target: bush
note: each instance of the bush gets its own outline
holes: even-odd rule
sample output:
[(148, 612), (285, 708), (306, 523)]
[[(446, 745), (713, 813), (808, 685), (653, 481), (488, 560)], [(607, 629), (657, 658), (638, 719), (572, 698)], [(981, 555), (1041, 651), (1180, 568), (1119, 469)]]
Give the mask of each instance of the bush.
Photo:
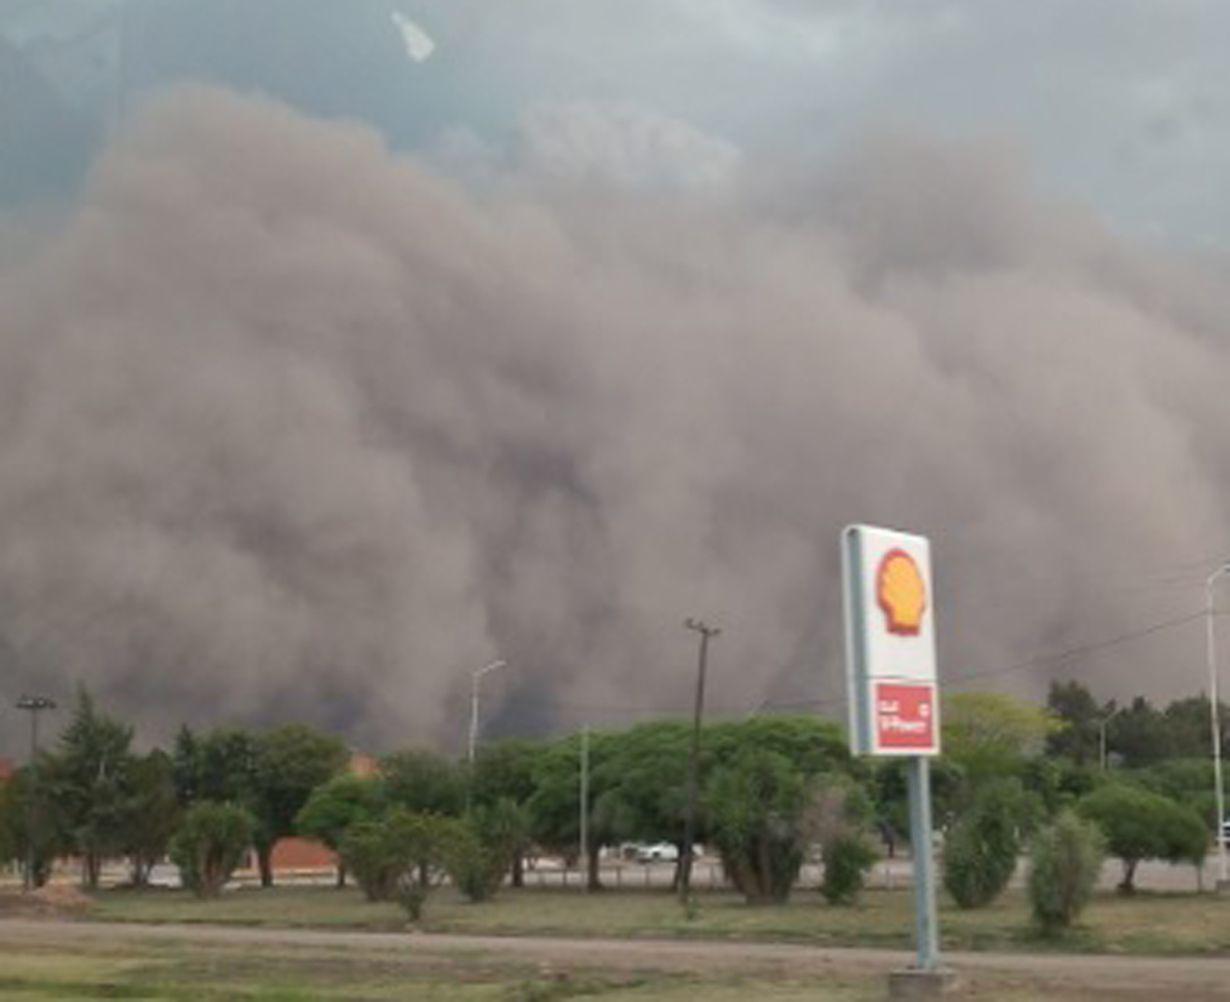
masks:
[(182, 883), (200, 898), (217, 896), (238, 866), (245, 852), (251, 845), (254, 827), (252, 816), (245, 810), (232, 804), (203, 801), (188, 809), (170, 844), (170, 857), (180, 871)]
[(821, 777), (815, 784), (804, 816), (803, 825), (807, 841), (820, 846), (824, 867), (820, 891), (830, 904), (851, 904), (856, 900), (864, 885), (865, 875), (878, 857), (870, 842), (870, 828), (875, 810), (865, 791), (846, 776)]
[(852, 832), (836, 836), (823, 846), (824, 874), (820, 889), (822, 894), (830, 904), (852, 904), (863, 889), (866, 874), (876, 860), (877, 854), (861, 834)]
[(358, 821), (347, 828), (339, 843), (339, 856), (346, 870), (353, 875), (368, 901), (390, 900), (397, 888), (398, 880), (408, 865), (406, 856), (391, 840), (387, 821)]
[(484, 844), (471, 820), (455, 823), (445, 854), (445, 865), (452, 881), (461, 894), (473, 902), (483, 902), (496, 894), (511, 861), (506, 855)]
[(354, 876), (368, 899), (374, 901), (397, 899), (404, 901), (420, 895), (413, 888), (418, 887), (424, 899), (443, 861), (445, 849), (452, 837), (453, 822), (428, 814), (397, 809), (377, 821), (360, 821), (351, 826), (340, 841), (340, 855), (343, 863)]
[(803, 861), (803, 814), (806, 798), (805, 779), (788, 759), (773, 751), (754, 749), (742, 752), (732, 765), (716, 769), (706, 796), (712, 834), (728, 876), (750, 903), (786, 901)]
[(523, 811), (511, 799), (502, 798), (493, 804), (478, 807), (463, 821), (453, 823), (444, 856), (444, 863), (454, 884), (463, 895), (473, 902), (488, 900), (497, 892), (517, 855), (523, 851), (528, 839), (528, 821)]
[(1105, 849), (1104, 837), (1096, 825), (1082, 819), (1071, 811), (1063, 811), (1054, 823), (1037, 834), (1032, 844), (1028, 885), (1028, 893), (1035, 922), (1046, 932), (1055, 932), (1069, 927), (1091, 899), (1101, 867)]
[(1030, 800), (1019, 781), (1011, 780), (985, 788), (964, 816), (957, 821), (944, 841), (944, 885), (959, 907), (966, 909), (982, 907), (990, 903), (1005, 889), (1015, 870), (1020, 845), (1019, 830), (1029, 822)]

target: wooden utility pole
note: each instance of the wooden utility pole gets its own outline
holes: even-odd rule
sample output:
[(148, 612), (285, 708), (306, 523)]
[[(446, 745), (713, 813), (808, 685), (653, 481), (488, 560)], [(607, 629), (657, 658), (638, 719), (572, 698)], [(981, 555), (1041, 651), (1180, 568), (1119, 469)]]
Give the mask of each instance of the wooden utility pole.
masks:
[(694, 722), (689, 761), (684, 839), (679, 876), (679, 891), (681, 901), (687, 902), (690, 891), (690, 879), (693, 861), (693, 848), (698, 795), (699, 746), (703, 707), (708, 645), (710, 639), (720, 634), (720, 629), (689, 617), (685, 622), (685, 628), (700, 634), (699, 658), (694, 710)]

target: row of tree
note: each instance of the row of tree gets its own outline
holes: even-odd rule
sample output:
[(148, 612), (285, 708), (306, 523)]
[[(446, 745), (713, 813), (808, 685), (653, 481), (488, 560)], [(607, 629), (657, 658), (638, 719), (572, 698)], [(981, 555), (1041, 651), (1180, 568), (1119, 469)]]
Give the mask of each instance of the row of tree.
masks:
[[(180, 732), (171, 752), (134, 753), (132, 728), (102, 713), (84, 689), (57, 744), (0, 791), (0, 856), (33, 859), (35, 881), (43, 880), (54, 857), (79, 856), (86, 886), (97, 886), (102, 859), (127, 856), (134, 884), (144, 884), (154, 863), (169, 853), (190, 885), (207, 894), (220, 887), (249, 846), (256, 852), (263, 884), (272, 884), (271, 849), (289, 833), (316, 837), (334, 849), (368, 894), (418, 902), (441, 872), (476, 898), (494, 892), (509, 871), (519, 885), (522, 863), (530, 849), (576, 858), (580, 840), (582, 744), (587, 743), (589, 856), (583, 861), (590, 887), (600, 887), (599, 846), (638, 841), (669, 841), (683, 849), (690, 725), (672, 720), (546, 741), (512, 740), (483, 746), (473, 765), (417, 748), (389, 754), (369, 777), (348, 772), (349, 752), (339, 739), (299, 724), (258, 732), (235, 728)], [(1069, 809), (1099, 829), (1110, 852), (1124, 860), (1124, 888), (1129, 889), (1139, 859), (1203, 860), (1213, 822), (1212, 772), (1207, 759), (1168, 758), (1135, 768), (1105, 769), (1075, 737), (1087, 723), (1078, 686), (1055, 686), (1049, 710), (998, 694), (958, 694), (944, 701), (944, 756), (931, 769), (936, 817), (947, 833), (945, 881), (957, 902), (976, 908), (1002, 891), (1028, 838)], [(806, 854), (818, 846), (825, 861), (825, 894), (837, 902), (854, 896), (873, 857), (870, 833), (877, 829), (891, 853), (907, 826), (905, 774), (900, 760), (852, 760), (838, 726), (815, 718), (772, 716), (709, 724), (701, 731), (699, 840), (718, 850), (728, 876), (750, 901), (782, 901), (794, 886)]]

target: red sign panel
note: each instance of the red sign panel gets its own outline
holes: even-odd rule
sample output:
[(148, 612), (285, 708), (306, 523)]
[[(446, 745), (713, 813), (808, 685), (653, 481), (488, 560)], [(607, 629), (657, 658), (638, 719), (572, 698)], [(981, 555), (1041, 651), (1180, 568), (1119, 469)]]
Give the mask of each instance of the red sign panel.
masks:
[(934, 687), (926, 684), (876, 682), (875, 687), (875, 722), (878, 746), (897, 750), (922, 752), (934, 750), (936, 743), (935, 725)]

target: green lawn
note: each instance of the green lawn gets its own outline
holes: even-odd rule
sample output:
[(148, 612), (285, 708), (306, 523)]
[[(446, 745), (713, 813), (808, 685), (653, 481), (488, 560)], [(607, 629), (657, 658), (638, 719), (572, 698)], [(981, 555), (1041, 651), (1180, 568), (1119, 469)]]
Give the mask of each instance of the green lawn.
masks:
[[(699, 894), (699, 913), (688, 921), (673, 897), (662, 891), (609, 891), (587, 895), (575, 890), (529, 889), (505, 892), (481, 906), (464, 902), (447, 888), (429, 898), (421, 928), (427, 931), (513, 935), (691, 937), (794, 941), (830, 945), (909, 947), (912, 941), (913, 899), (909, 891), (871, 890), (856, 907), (830, 907), (814, 892), (799, 892), (784, 906), (748, 907), (738, 895), (719, 892)], [(946, 901), (941, 903), (941, 931), (945, 949), (1052, 949), (1169, 954), (1230, 953), (1230, 899), (1212, 895), (1140, 893), (1130, 898), (1111, 893), (1100, 894), (1085, 914), (1082, 927), (1060, 943), (1039, 942), (1030, 930), (1026, 901), (1020, 892), (1010, 892), (989, 908), (965, 913)], [(355, 889), (318, 888), (241, 889), (204, 903), (181, 891), (102, 891), (91, 913), (92, 918), (139, 922), (185, 922), (387, 930), (404, 929), (406, 919), (395, 905), (367, 903)]]

